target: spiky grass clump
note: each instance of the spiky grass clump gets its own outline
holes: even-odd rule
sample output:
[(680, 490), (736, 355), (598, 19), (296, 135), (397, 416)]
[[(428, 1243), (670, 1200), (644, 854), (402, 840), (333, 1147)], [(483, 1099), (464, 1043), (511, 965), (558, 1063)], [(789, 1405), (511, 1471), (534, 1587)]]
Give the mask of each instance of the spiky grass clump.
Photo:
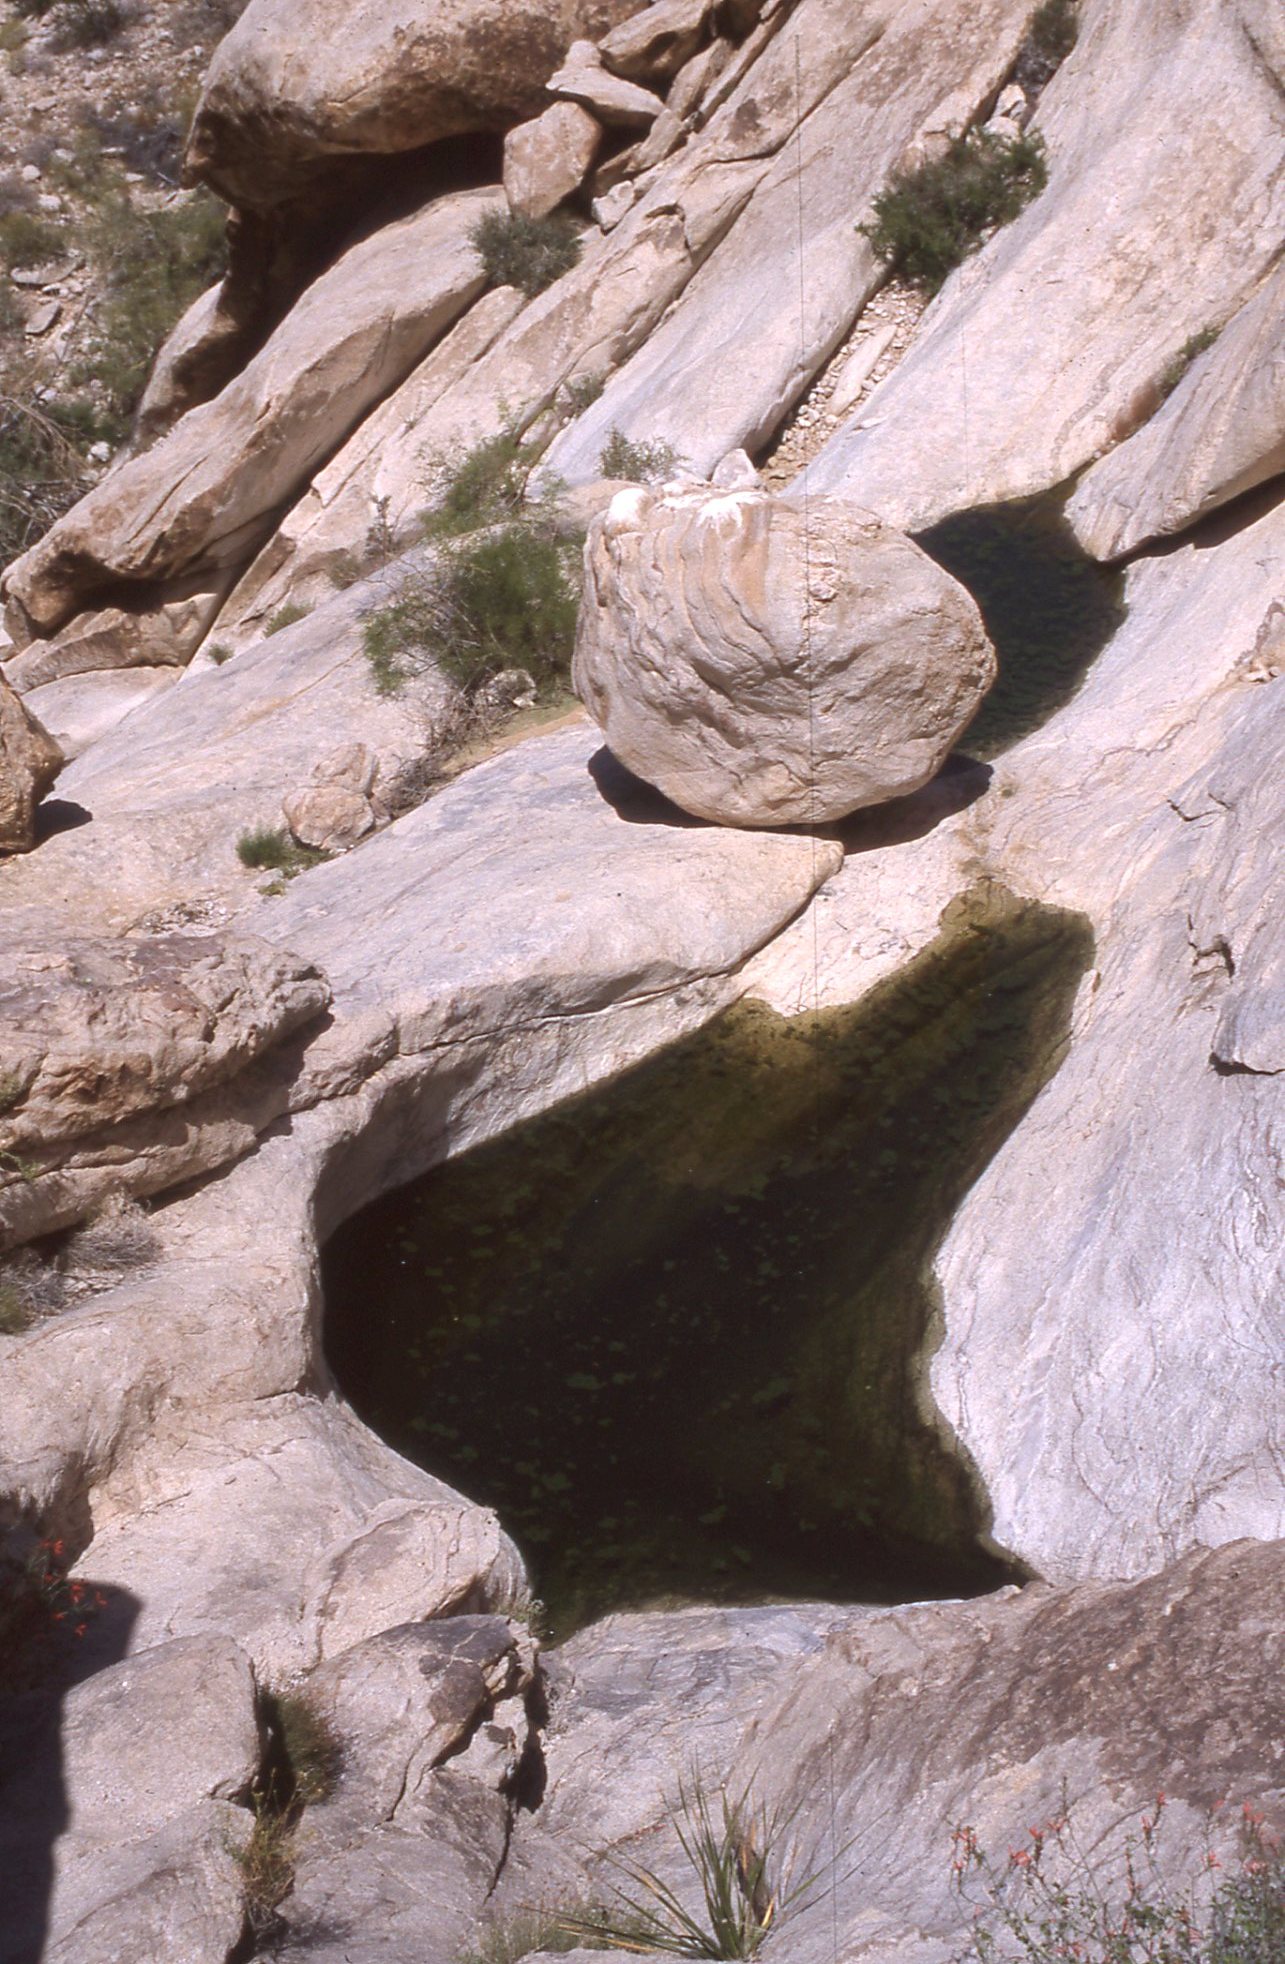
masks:
[(692, 1909), (675, 1890), (646, 1867), (624, 1862), (615, 1864), (625, 1879), (605, 1907), (586, 1916), (567, 1914), (560, 1927), (585, 1941), (634, 1952), (656, 1952), (693, 1959), (747, 1959), (756, 1956), (771, 1930), (813, 1890), (815, 1877), (790, 1882), (790, 1860), (782, 1845), (790, 1824), (751, 1799), (748, 1789), (736, 1798), (721, 1789), (715, 1805), (699, 1778), (681, 1786), (672, 1824), (686, 1862), (696, 1878), (701, 1902)]

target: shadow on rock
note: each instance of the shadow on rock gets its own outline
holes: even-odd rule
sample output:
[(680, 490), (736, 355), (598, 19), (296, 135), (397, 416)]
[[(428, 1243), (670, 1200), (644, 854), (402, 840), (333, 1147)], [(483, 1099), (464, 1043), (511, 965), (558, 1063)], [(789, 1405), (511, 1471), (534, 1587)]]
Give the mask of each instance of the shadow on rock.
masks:
[[(22, 1650), (21, 1659), (26, 1666), (24, 1689), (0, 1688), (0, 1964), (38, 1964), (45, 1954), (55, 1873), (55, 1847), (71, 1823), (63, 1760), (64, 1697), (74, 1686), (123, 1659), (141, 1605), (128, 1592), (87, 1581), (62, 1579), (42, 1628)], [(4, 1667), (7, 1677), (15, 1654), (11, 1650)]]
[(606, 802), (628, 823), (651, 825), (666, 825), (678, 828), (705, 828), (708, 822), (685, 812), (663, 794), (634, 775), (605, 745), (591, 756), (587, 767), (589, 774)]

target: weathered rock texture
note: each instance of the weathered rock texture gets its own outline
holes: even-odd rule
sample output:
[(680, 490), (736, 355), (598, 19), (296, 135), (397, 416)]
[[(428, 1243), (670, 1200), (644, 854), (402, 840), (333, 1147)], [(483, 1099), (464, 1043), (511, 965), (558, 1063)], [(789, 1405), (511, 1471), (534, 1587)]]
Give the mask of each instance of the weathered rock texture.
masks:
[(1057, 486), (1135, 431), (1159, 406), (1163, 373), (1187, 338), (1224, 321), (1273, 266), (1281, 245), (1277, 213), (1285, 176), (1285, 28), (1253, 0), (1199, 0), (1177, 9), (1157, 0), (1138, 7), (1115, 0), (1086, 0), (1077, 46), (1050, 84), (1032, 124), (1048, 143), (1049, 188), (946, 284), (907, 357), (810, 467), (813, 488), (850, 494), (894, 524), (918, 530), (954, 510), (1016, 498)]
[(376, 401), (398, 383), (481, 289), (486, 279), (469, 233), (483, 212), (503, 207), (500, 193), (478, 191), (450, 197), (356, 245), (313, 285), (253, 361), (216, 399), (191, 411), (152, 448), (114, 470), (6, 574), (2, 588), (18, 628), (49, 634), (113, 582), (155, 582), (194, 568), (235, 564), (253, 551), (282, 501), (293, 495)]
[[(919, 0), (888, 21), (880, 8), (847, 0), (803, 0), (794, 11), (779, 7), (718, 74), (684, 145), (661, 172), (638, 180), (639, 197), (607, 236), (589, 240), (580, 265), (524, 306), (516, 296), (489, 295), (321, 473), (260, 556), (213, 632), (240, 645), (282, 601), (304, 595), (340, 553), (358, 551), (376, 524), (405, 546), (414, 538), (436, 461), (457, 459), (513, 419), (527, 424), (572, 380), (608, 377), (606, 393), (556, 440), (549, 455), (551, 469), (575, 484), (600, 477), (600, 454), (613, 426), (640, 440), (668, 439), (687, 462), (708, 470), (733, 446), (762, 438), (847, 331), (854, 313), (881, 275), (851, 221), (908, 145), (955, 116), (966, 117), (1001, 79), (1026, 24), (1026, 0), (969, 0), (948, 17)], [(799, 327), (799, 130), (804, 156), (805, 324)], [(744, 231), (738, 221), (753, 199), (756, 213)], [(690, 308), (673, 306), (691, 285)]]
[(962, 810), (945, 780), (896, 813), (896, 827), (854, 825), (844, 869), (815, 911), (769, 951), (751, 985), (786, 1012), (852, 999), (926, 946), (949, 899), (981, 874), (1092, 919), (1097, 957), (1076, 1004), (1068, 1059), (965, 1199), (936, 1263), (945, 1333), (932, 1365), (932, 1393), (975, 1465), (992, 1505), (994, 1537), (1053, 1580), (1146, 1573), (1193, 1543), (1285, 1536), (1285, 1442), (1274, 1378), (1285, 1289), (1279, 1026), (1285, 924), (1274, 857), (1261, 846), (1281, 826), (1280, 694), (1285, 666), (1278, 569), (1285, 546), (1285, 505), (1224, 540), (1140, 561), (1127, 575), (1127, 617), (1071, 703), (997, 762), (992, 779), (963, 783)]
[(842, 500), (774, 498), (760, 491), (673, 487), (659, 494), (642, 489), (620, 492), (590, 532), (574, 669), (574, 685), (621, 762), (694, 815), (740, 826), (826, 822), (919, 788), (939, 767), (979, 705), (995, 674), (993, 654), (972, 598), (908, 540)]
[(228, 1636), (177, 1641), (105, 1669), (70, 1691), (60, 1711), (54, 1698), (17, 1701), (0, 1718), (0, 1959), (17, 1964), (36, 1956), (66, 1964), (89, 1951), (102, 1960), (163, 1956), (216, 1964), (238, 1940), (244, 1920), (244, 1877), (233, 1852), (248, 1839), (252, 1816), (242, 1807), (261, 1758), (250, 1662)]
[(771, 1940), (793, 1964), (946, 1964), (967, 1946), (976, 1894), (952, 1875), (952, 1829), (967, 1823), (1002, 1873), (1011, 1848), (1031, 1849), (1030, 1828), (1060, 1817), (1104, 1884), (1122, 1888), (1123, 1836), (1166, 1795), (1156, 1872), (1175, 1891), (1200, 1874), (1210, 1813), (1230, 1800), (1213, 1829), (1223, 1857), (1235, 1867), (1240, 1801), (1285, 1815), (1279, 1763), (1259, 1742), (1281, 1728), (1280, 1634), (1275, 1606), (1285, 1572), (1283, 1547), (1246, 1543), (1198, 1555), (1141, 1584), (1002, 1592), (985, 1600), (887, 1611), (809, 1607), (611, 1617), (553, 1654), (546, 1802), (529, 1827), (520, 1827), (500, 1898), (501, 1910), (567, 1891), (569, 1858), (579, 1854), (609, 1887), (611, 1852), (651, 1869), (686, 1896), (692, 1885), (674, 1835), (675, 1797), (698, 1768), (709, 1791), (753, 1792), (791, 1826), (797, 1875), (819, 1874), (820, 1884), (783, 1921)]
[(1084, 548), (1102, 560), (1122, 556), (1147, 541), (1181, 531), (1205, 515), (1285, 471), (1285, 350), (1280, 327), (1285, 314), (1285, 266), (1283, 262), (1224, 328), (1213, 347), (1197, 355), (1162, 408), (1139, 431), (1092, 468), (1080, 482), (1067, 506), (1067, 518)]
[(891, 9), (879, 0), (801, 0), (725, 107), (647, 191), (647, 204), (689, 207), (695, 198), (720, 206), (712, 254), (701, 253), (667, 318), (618, 363), (602, 396), (557, 440), (550, 467), (575, 483), (596, 475), (601, 449), (613, 427), (635, 440), (666, 440), (693, 469), (706, 474), (733, 446), (758, 451), (811, 378), (844, 340), (858, 311), (885, 277), (855, 222), (904, 157), (945, 128), (968, 121), (1000, 83), (1013, 59), (1031, 9), (1019, 0), (905, 0)]
[(0, 671), (0, 852), (28, 851), (35, 843), (35, 810), (41, 798), (50, 789), (64, 763), (62, 750), (32, 712), (26, 707)]
[(0, 983), (0, 1246), (66, 1224), (115, 1191), (147, 1193), (224, 1162), (251, 1143), (258, 1129), (286, 1106), (293, 1058), (278, 1071), (246, 1073), (324, 1010), (330, 992), (313, 967), (249, 939), (172, 935), (108, 941), (51, 933), (39, 939), (10, 939)]
[(544, 83), (577, 35), (596, 37), (637, 10), (643, 0), (426, 0), (379, 0), (356, 15), (344, 0), (326, 0), (310, 9), (304, 33), (293, 0), (253, 0), (212, 61), (189, 141), (187, 170), (236, 204), (252, 208), (278, 204), (305, 188), (325, 162), (341, 156), (402, 153), (463, 132), (504, 129), (544, 107)]
[(512, 131), (505, 142), (503, 183), (513, 211), (534, 218), (544, 217), (580, 186), (586, 177), (602, 137), (602, 127), (586, 109), (574, 102), (556, 103), (539, 117)]
[(309, 1812), (294, 1887), (284, 1918), (292, 1940), (316, 1964), (339, 1964), (361, 1932), (379, 1929), (381, 1954), (392, 1964), (466, 1949), (479, 1912), (504, 1861), (516, 1814), (515, 1801), (500, 1790), (511, 1780), (531, 1733), (523, 1700), (534, 1679), (534, 1644), (525, 1628), (498, 1617), (471, 1616), (387, 1629), (323, 1666), (309, 1681), (309, 1694), (342, 1743), (343, 1773), (336, 1794)]

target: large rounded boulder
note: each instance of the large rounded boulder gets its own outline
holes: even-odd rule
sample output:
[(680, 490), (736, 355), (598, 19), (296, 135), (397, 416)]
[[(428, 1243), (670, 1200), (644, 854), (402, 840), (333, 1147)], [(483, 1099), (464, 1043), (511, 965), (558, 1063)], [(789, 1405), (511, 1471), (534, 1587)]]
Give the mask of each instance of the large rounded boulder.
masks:
[(484, 131), (502, 132), (548, 106), (545, 84), (577, 38), (598, 38), (639, 10), (646, 0), (362, 0), (252, 0), (214, 55), (192, 127), (185, 170), (240, 207), (261, 210), (286, 202), (309, 188), (320, 168), (338, 158), (402, 154), (448, 137)]
[(842, 499), (685, 485), (620, 491), (591, 528), (586, 548), (586, 587), (577, 634), (573, 684), (620, 761), (690, 814), (739, 827), (822, 823), (913, 791), (932, 778), (973, 717), (996, 675), (995, 657), (972, 597), (907, 537)]

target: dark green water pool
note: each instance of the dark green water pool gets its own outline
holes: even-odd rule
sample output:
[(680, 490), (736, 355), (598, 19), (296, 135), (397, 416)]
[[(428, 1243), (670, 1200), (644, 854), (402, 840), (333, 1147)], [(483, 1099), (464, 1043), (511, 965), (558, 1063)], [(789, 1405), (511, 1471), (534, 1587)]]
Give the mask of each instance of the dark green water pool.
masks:
[(859, 1007), (791, 1021), (749, 1004), (633, 1071), (443, 1166), (353, 1218), (325, 1250), (326, 1349), (339, 1383), (364, 1418), (399, 1450), (498, 1512), (525, 1552), (556, 1635), (612, 1608), (686, 1599), (749, 1601), (781, 1596), (889, 1601), (993, 1588), (1007, 1573), (978, 1543), (984, 1526), (967, 1476), (925, 1414), (922, 1368), (933, 1316), (930, 1259), (961, 1199), (1060, 1059), (1075, 988), (1092, 952), (1084, 920), (981, 889), (957, 904), (933, 948)]
[(998, 681), (962, 740), (962, 748), (977, 759), (991, 759), (1040, 726), (1076, 693), (1092, 662), (1124, 619), (1121, 573), (1097, 565), (1081, 549), (1063, 518), (1064, 489), (1038, 499), (976, 509), (953, 516), (917, 537), (917, 543), (974, 595), (998, 655)]

